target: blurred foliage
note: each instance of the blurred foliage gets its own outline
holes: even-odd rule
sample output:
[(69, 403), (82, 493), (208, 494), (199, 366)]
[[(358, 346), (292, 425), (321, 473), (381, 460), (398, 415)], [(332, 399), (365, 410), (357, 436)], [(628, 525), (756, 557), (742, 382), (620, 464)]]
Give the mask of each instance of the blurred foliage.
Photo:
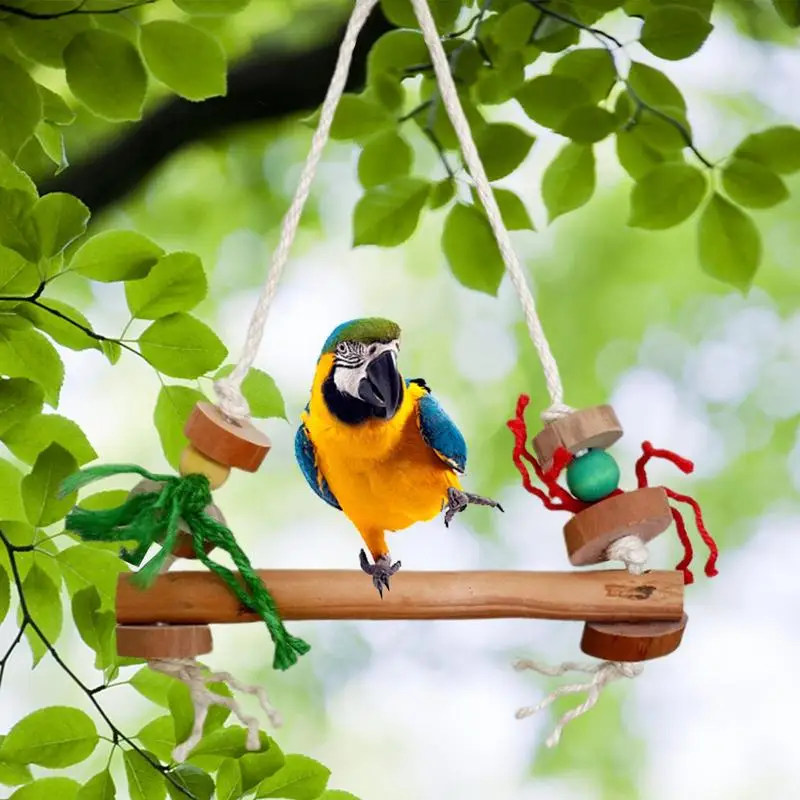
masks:
[[(227, 713), (210, 713), (201, 742), (184, 766), (171, 763), (171, 749), (192, 727), (185, 686), (142, 667), (128, 680), (160, 711), (133, 737), (115, 727), (97, 698), (139, 662), (116, 656), (112, 602), (117, 576), (128, 569), (111, 547), (83, 544), (62, 527), (75, 498), (57, 499), (59, 482), (98, 455), (79, 426), (56, 412), (65, 376), (61, 350), (94, 351), (111, 366), (138, 357), (153, 367), (162, 383), (152, 417), (166, 458), (173, 467), (186, 441), (181, 429), (192, 405), (206, 394), (200, 381), (229, 371), (227, 348), (207, 321), (218, 309), (220, 294), (261, 282), (260, 256), (218, 275), (211, 267), (231, 234), (244, 231), (270, 245), (294, 187), (296, 168), (307, 147), (308, 132), (294, 121), (258, 126), (177, 152), (140, 192), (95, 222), (79, 199), (62, 193), (39, 196), (35, 184), (125, 132), (175, 94), (197, 102), (226, 93), (228, 64), (274, 41), (292, 47), (326, 35), (348, 4), (265, 0), (162, 0), (127, 5), (116, 0), (8, 0), (0, 5), (0, 439), (9, 451), (0, 468), (0, 618), (17, 613), (20, 634), (0, 657), (0, 678), (16, 646), (27, 637), (35, 665), (49, 654), (85, 693), (94, 716), (67, 706), (43, 707), (23, 718), (0, 740), (0, 783), (14, 788), (14, 799), (113, 800), (116, 791), (108, 763), (121, 750), (130, 798), (224, 797), (348, 798), (351, 794), (327, 789), (329, 771), (311, 758), (284, 752), (263, 732), (261, 752), (246, 753), (244, 728), (226, 724)], [(678, 326), (695, 345), (702, 335), (718, 335), (713, 310), (732, 286), (745, 293), (756, 280), (780, 315), (797, 305), (797, 280), (790, 270), (775, 268), (774, 252), (796, 250), (798, 200), (791, 177), (800, 170), (800, 131), (783, 123), (752, 130), (721, 161), (712, 161), (695, 145), (687, 100), (663, 70), (636, 59), (606, 28), (638, 18), (640, 47), (667, 62), (693, 57), (725, 14), (743, 35), (763, 44), (794, 44), (800, 20), (795, 2), (738, 0), (497, 0), (477, 6), (457, 0), (434, 0), (433, 8), (481, 157), (492, 183), (513, 177), (546, 136), (564, 140), (541, 176), (541, 199), (555, 231), (555, 255), (519, 247), (538, 279), (537, 299), (544, 327), (557, 346), (564, 380), (574, 406), (599, 402), (618, 375), (638, 362), (637, 345), (648, 326)], [(360, 150), (353, 171), (364, 191), (353, 210), (352, 244), (407, 248), (405, 277), (424, 285), (439, 266), (428, 258), (434, 236), (455, 280), (468, 289), (494, 297), (503, 283), (503, 263), (470, 179), (460, 164), (458, 142), (441, 105), (427, 53), (407, 0), (382, 0), (383, 13), (400, 29), (385, 34), (370, 52), (365, 90), (345, 97), (334, 121), (333, 138)], [(519, 359), (507, 377), (478, 384), (458, 371), (446, 346), (432, 352), (423, 340), (406, 350), (410, 373), (423, 364), (453, 399), (474, 444), (471, 471), (488, 495), (517, 483), (504, 424), (519, 390), (543, 396), (543, 382), (523, 325), (515, 325)], [(741, 543), (752, 519), (791, 491), (785, 456), (794, 444), (795, 422), (771, 418), (751, 397), (741, 407), (751, 427), (769, 431), (763, 444), (732, 449), (721, 472), (695, 484), (724, 548)], [(641, 747), (622, 722), (622, 693), (611, 692), (591, 715), (574, 724), (572, 749), (537, 755), (536, 775), (583, 770), (604, 797), (636, 797), (631, 754)], [(285, 401), (270, 375), (253, 369), (243, 388), (256, 417), (286, 419)], [(55, 646), (73, 623), (104, 682), (92, 690), (61, 659)], [(87, 316), (104, 284), (124, 295), (129, 312), (116, 336), (98, 333)], [(495, 198), (507, 227), (525, 235), (534, 229), (528, 195), (497, 184)], [(435, 310), (438, 332), (451, 330), (461, 321), (447, 290), (418, 295), (420, 318)], [(111, 728), (107, 766), (82, 782), (41, 772), (81, 764), (106, 742), (97, 725)], [(609, 191), (601, 182), (598, 167), (609, 141), (629, 181)], [(314, 197), (303, 220), (311, 239), (323, 229)], [(525, 126), (494, 118), (513, 102), (527, 115)], [(113, 492), (83, 502), (106, 508), (120, 501)], [(475, 529), (491, 535), (491, 515), (477, 512)], [(705, 277), (682, 262), (694, 251)], [(702, 290), (706, 306), (692, 311), (692, 300)], [(694, 312), (706, 327), (685, 321)], [(742, 103), (740, 115), (759, 116)], [(278, 493), (290, 479), (278, 476)]]

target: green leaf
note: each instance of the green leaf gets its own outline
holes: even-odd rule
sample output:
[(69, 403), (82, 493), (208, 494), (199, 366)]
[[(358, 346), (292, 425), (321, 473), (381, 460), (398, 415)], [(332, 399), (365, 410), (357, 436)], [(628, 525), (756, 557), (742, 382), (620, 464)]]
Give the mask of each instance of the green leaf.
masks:
[[(399, 27), (418, 27), (418, 23), (411, 4), (410, 0), (381, 0), (381, 8), (388, 21)], [(462, 6), (461, 0), (429, 0), (429, 5), (439, 33), (445, 33), (451, 30), (457, 18)]]
[(700, 205), (706, 193), (707, 187), (707, 178), (700, 170), (687, 164), (675, 163), (668, 163), (656, 167), (645, 175), (634, 185), (631, 195), (631, 210), (628, 226), (652, 230), (662, 230), (676, 226), (690, 217)]
[(108, 770), (104, 770), (91, 778), (80, 790), (77, 796), (77, 800), (116, 800), (116, 788), (111, 774)]
[(708, 275), (733, 286), (744, 292), (750, 287), (761, 260), (762, 246), (759, 232), (751, 217), (719, 194), (715, 192), (708, 202), (700, 218), (698, 230), (699, 257), (701, 266)]
[(520, 166), (527, 156), (536, 138), (514, 124), (502, 123), (489, 123), (480, 132), (476, 138), (476, 143), (488, 177), (490, 181), (497, 180), (506, 176)]
[(560, 57), (553, 66), (551, 74), (572, 78), (581, 82), (588, 90), (591, 103), (597, 104), (606, 98), (618, 79), (613, 59), (608, 51), (604, 48), (579, 48), (571, 51)]
[(772, 0), (772, 5), (785, 24), (793, 28), (800, 27), (800, 4), (795, 0)]
[[(51, 645), (56, 642), (61, 632), (63, 621), (63, 614), (59, 589), (50, 576), (38, 563), (34, 562), (28, 572), (23, 582), (23, 591), (29, 613)], [(25, 631), (32, 653), (34, 668), (47, 652), (45, 645), (32, 627), (28, 626)], [(40, 763), (44, 766), (49, 766), (33, 759), (24, 760), (11, 754), (11, 758), (26, 763)], [(67, 766), (60, 764), (56, 766)]]
[(2, 745), (6, 737), (5, 735), (0, 735), (0, 784), (8, 786), (17, 786), (23, 784), (29, 783), (33, 780), (29, 767), (4, 758), (2, 754)]
[(56, 192), (45, 195), (38, 200), (31, 213), (31, 218), (39, 238), (39, 255), (48, 258), (52, 257), (60, 253), (71, 243), (85, 232), (90, 215), (89, 209), (79, 200), (71, 194)]
[(173, 0), (176, 6), (190, 15), (203, 16), (227, 16), (238, 12), (244, 9), (250, 4), (251, 0)]
[(289, 753), (286, 757), (285, 765), (276, 773), (259, 784), (256, 794), (256, 798), (287, 798), (291, 800), (314, 800), (325, 790), (330, 774), (330, 770), (320, 763), (306, 756)]
[(52, 769), (63, 768), (82, 762), (95, 751), (99, 738), (94, 722), (87, 714), (78, 709), (65, 706), (49, 706), (30, 713), (13, 726), (2, 745), (2, 755), (24, 764), (34, 764)]
[[(502, 220), (508, 230), (535, 230), (534, 225), (526, 208), (520, 197), (513, 191), (506, 189), (493, 187), (493, 194), (500, 210)], [(482, 208), (476, 190), (471, 186), (473, 202), (477, 208)]]
[(596, 106), (585, 106), (571, 110), (558, 128), (558, 132), (578, 144), (592, 144), (605, 138), (615, 129), (617, 122), (615, 117), (611, 112)]
[(238, 757), (238, 761), (244, 790), (248, 791), (260, 783), (265, 779), (275, 774), (284, 766), (286, 758), (277, 743), (263, 732), (259, 733), (261, 745), (260, 752), (247, 752)]
[(144, 697), (154, 703), (164, 708), (169, 708), (168, 698), (169, 692), (176, 683), (176, 679), (153, 670), (148, 667), (142, 667), (130, 680), (130, 685)]
[(115, 615), (113, 611), (101, 611), (102, 600), (96, 586), (87, 586), (73, 594), (71, 605), (72, 615), (81, 638), (87, 646), (96, 653), (95, 667), (102, 671), (113, 664), (116, 655), (111, 648), (115, 641)]
[(429, 193), (428, 202), (428, 207), (433, 210), (440, 208), (446, 205), (452, 200), (455, 195), (455, 181), (449, 177), (432, 185)]
[(113, 365), (117, 363), (121, 356), (121, 346), (118, 341), (106, 340), (102, 340), (99, 342), (100, 348), (107, 360)]
[(41, 98), (43, 106), (43, 119), (57, 125), (70, 125), (74, 120), (76, 115), (61, 95), (54, 92), (41, 85), (37, 84), (37, 88)]
[(800, 170), (800, 128), (788, 125), (779, 125), (747, 136), (735, 150), (734, 155), (740, 158), (746, 158), (759, 163), (773, 172), (780, 174), (790, 174)]
[[(4, 567), (0, 563), (0, 624), (4, 620), (10, 608), (11, 592), (10, 580)], [(0, 780), (2, 777), (2, 765), (0, 765)]]
[(35, 184), (25, 171), (21, 170), (0, 148), (0, 189), (7, 191), (18, 191), (27, 196), (27, 206), (32, 206), (38, 196)]
[(66, 15), (53, 19), (29, 19), (11, 16), (3, 21), (8, 25), (15, 46), (24, 56), (45, 66), (57, 69), (63, 69), (63, 51), (76, 34), (94, 26), (90, 15)]
[(358, 177), (361, 184), (364, 188), (370, 188), (390, 182), (394, 179), (408, 175), (413, 163), (413, 151), (411, 147), (401, 135), (392, 129), (371, 138), (364, 146), (358, 161)]
[[(130, 800), (164, 800), (166, 793), (165, 781), (161, 773), (143, 756), (135, 750), (126, 750), (123, 755), (124, 763), (130, 796)], [(148, 753), (154, 762), (158, 760), (153, 755)]]
[(208, 286), (206, 275), (199, 257), (189, 252), (174, 252), (162, 257), (145, 278), (126, 282), (125, 289), (127, 304), (133, 316), (142, 319), (154, 320), (178, 312), (191, 310), (206, 297)]
[(630, 86), (639, 98), (647, 104), (668, 112), (676, 110), (681, 114), (686, 114), (686, 103), (680, 91), (670, 79), (659, 70), (649, 65), (634, 61), (631, 64), (627, 79)]
[(39, 245), (37, 232), (32, 222), (30, 215), (33, 204), (31, 197), (27, 192), (17, 189), (1, 189), (0, 194), (0, 243), (17, 252), (29, 261), (37, 261)]
[[(635, 126), (629, 130), (621, 130), (616, 133), (616, 148), (617, 156), (621, 165), (634, 180), (639, 180), (655, 167), (668, 161), (675, 161), (668, 154), (651, 146), (640, 134), (639, 127)], [(682, 157), (679, 152), (678, 160), (682, 161)]]
[(699, 50), (713, 29), (713, 25), (699, 12), (687, 6), (677, 5), (664, 5), (656, 8), (647, 14), (640, 36), (641, 45), (658, 57), (669, 60), (679, 60), (687, 58)]
[[(194, 707), (188, 687), (183, 682), (176, 682), (170, 687), (167, 697), (168, 704), (175, 726), (175, 742), (182, 742), (187, 739), (190, 734), (194, 721)], [(230, 714), (230, 710), (220, 705), (214, 705), (210, 709), (203, 727), (204, 737), (213, 734), (226, 720)], [(210, 691), (226, 697), (232, 697), (230, 690), (225, 683), (212, 682), (207, 684)]]
[(216, 783), (217, 800), (237, 800), (243, 795), (243, 786), (240, 765), (234, 758), (225, 758), (222, 763), (217, 774)]
[(70, 268), (91, 279), (102, 282), (111, 282), (144, 279), (164, 254), (163, 249), (144, 236), (134, 231), (124, 230), (113, 230), (99, 233), (87, 241), (72, 257)]
[(788, 198), (789, 192), (784, 182), (776, 174), (757, 162), (746, 158), (738, 158), (734, 157), (727, 163), (722, 172), (722, 185), (731, 200), (743, 206), (756, 209), (768, 208), (778, 204)]
[[(494, 68), (483, 68), (476, 83), (474, 93), (478, 102), (485, 104), (502, 104), (514, 98), (525, 82), (525, 62), (522, 53), (510, 52), (499, 64), (495, 64)], [(517, 6), (517, 8), (531, 8), (527, 6)]]
[(194, 101), (200, 101), (210, 97), (225, 95), (227, 90), (226, 56), (218, 40), (208, 33), (185, 23), (173, 20), (156, 20), (140, 27), (140, 48), (147, 66), (155, 77), (181, 96)]
[[(192, 750), (189, 758), (194, 759), (201, 756), (217, 756), (221, 758), (240, 758), (248, 752), (246, 747), (247, 731), (243, 726), (225, 726), (205, 735)], [(188, 719), (188, 729), (191, 728), (192, 720), (189, 716), (189, 709), (192, 703), (188, 703), (185, 710), (179, 710), (179, 714), (183, 717), (182, 727), (186, 727), (186, 719)], [(185, 704), (184, 700), (176, 694), (174, 698), (174, 704), (178, 707), (178, 700)]]
[(69, 165), (69, 163), (66, 152), (66, 146), (61, 128), (55, 124), (42, 120), (37, 126), (35, 133), (36, 138), (45, 153), (57, 167), (55, 175), (61, 174)]
[(504, 264), (492, 230), (484, 213), (474, 206), (458, 203), (450, 209), (445, 220), (442, 236), (442, 247), (451, 271), (458, 281), (465, 287), (496, 296), (504, 273)]
[[(552, 16), (542, 14), (542, 20), (537, 23), (532, 42), (536, 47), (545, 52), (552, 53), (558, 53), (578, 43), (580, 31), (575, 25), (556, 18)], [(548, 4), (548, 10), (566, 16), (570, 19), (574, 18), (575, 10), (569, 0), (551, 0)]]
[(356, 796), (348, 792), (341, 790), (327, 790), (321, 794), (317, 800), (360, 800)]
[(5, 56), (0, 55), (0, 108), (4, 109), (4, 113), (0, 116), (0, 150), (14, 160), (18, 152), (33, 134), (42, 116), (42, 103), (34, 81), (23, 68)]
[(166, 783), (170, 797), (174, 800), (185, 800), (187, 791), (196, 800), (211, 800), (215, 788), (213, 779), (203, 770), (193, 765), (184, 763), (179, 765), (173, 769), (169, 773), (177, 785), (185, 791), (181, 792), (170, 783)]
[[(7, 296), (14, 296), (23, 297), (32, 295), (37, 289), (41, 281), (41, 277), (36, 264), (30, 262), (14, 250), (0, 246), (0, 294)], [(19, 311), (21, 305), (16, 307)]]
[(93, 29), (78, 33), (66, 48), (63, 54), (68, 85), (73, 94), (94, 113), (110, 121), (130, 121), (140, 119), (147, 88), (147, 73), (139, 53), (135, 46), (122, 35), (110, 31)]
[(75, 504), (76, 497), (74, 493), (59, 500), (58, 496), (59, 488), (64, 479), (74, 473), (78, 467), (77, 462), (73, 455), (58, 444), (53, 443), (38, 456), (31, 472), (23, 478), (21, 488), (23, 501), (28, 519), (33, 526), (44, 527), (63, 518)]
[(504, 51), (521, 51), (528, 45), (535, 26), (540, 14), (538, 10), (529, 5), (523, 3), (511, 7), (500, 14), (494, 27), (491, 32), (491, 40)]
[(17, 521), (21, 523), (26, 520), (21, 491), (21, 482), (24, 476), (16, 467), (4, 459), (0, 459), (0, 519)]
[(373, 87), (381, 76), (386, 76), (399, 80), (405, 75), (405, 71), (410, 67), (421, 64), (427, 63), (428, 51), (420, 31), (406, 30), (391, 30), (380, 37), (370, 49), (367, 59), (368, 84)]
[(184, 426), (196, 403), (207, 401), (205, 395), (199, 391), (190, 387), (171, 385), (164, 384), (160, 390), (154, 411), (154, 424), (158, 433), (163, 452), (170, 466), (177, 470), (181, 452), (189, 443), (183, 431)]
[(517, 93), (515, 97), (528, 117), (537, 123), (552, 130), (557, 129), (574, 109), (590, 105), (592, 101), (590, 92), (586, 85), (576, 78), (565, 75), (552, 74), (540, 76), (526, 82)]
[(64, 367), (58, 354), (51, 343), (41, 334), (31, 329), (22, 329), (0, 325), (0, 374), (15, 378), (27, 378), (39, 384), (44, 389), (46, 402), (53, 407), (57, 407), (64, 374)]
[(591, 147), (570, 142), (564, 146), (545, 170), (542, 181), (542, 195), (551, 223), (560, 216), (577, 209), (587, 203), (594, 193), (596, 180), (594, 152)]
[(38, 779), (16, 790), (9, 800), (55, 800), (76, 800), (80, 786), (76, 781), (63, 777), (51, 777)]
[(357, 203), (353, 215), (353, 247), (371, 244), (386, 247), (392, 247), (400, 245), (410, 238), (417, 228), (421, 211), (427, 199), (430, 188), (429, 182), (416, 178), (404, 177), (395, 180), (387, 184), (367, 190)]
[(59, 445), (76, 459), (77, 465), (81, 466), (97, 458), (97, 454), (82, 430), (75, 422), (57, 414), (43, 414), (37, 413), (28, 417), (7, 431), (2, 437), (4, 442), (16, 457), (27, 464), (33, 464), (41, 453), (49, 446), (55, 443)]
[(394, 119), (385, 107), (361, 95), (345, 94), (342, 98), (335, 114), (330, 133), (332, 140), (358, 140), (375, 133), (394, 124)]
[(90, 585), (95, 587), (102, 601), (101, 610), (112, 610), (115, 606), (116, 589), (119, 575), (129, 570), (128, 565), (111, 551), (90, 543), (73, 545), (58, 552), (56, 558), (69, 592), (73, 595)]
[(16, 312), (32, 322), (34, 326), (51, 337), (55, 342), (65, 347), (78, 351), (90, 349), (101, 350), (100, 342), (78, 326), (91, 331), (92, 327), (88, 319), (79, 311), (70, 305), (59, 300), (49, 298), (40, 301), (41, 305), (25, 304), (20, 306)]
[(175, 732), (175, 725), (171, 716), (163, 715), (150, 721), (135, 735), (146, 748), (163, 761), (168, 762), (172, 759), (172, 751), (176, 745)]
[(156, 320), (142, 333), (138, 340), (140, 352), (150, 364), (164, 374), (174, 378), (194, 379), (218, 367), (228, 354), (226, 347), (212, 330), (197, 318), (184, 313), (175, 313)]
[[(273, 378), (265, 372), (256, 368), (250, 368), (242, 384), (242, 393), (249, 405), (252, 418), (276, 418), (287, 419), (284, 400)], [(233, 371), (234, 365), (226, 365), (215, 374), (214, 380), (226, 377)]]
[(44, 399), (44, 393), (39, 385), (29, 380), (22, 378), (14, 378), (10, 379), (0, 379), (0, 438), (12, 428), (26, 419), (39, 414), (42, 410)]

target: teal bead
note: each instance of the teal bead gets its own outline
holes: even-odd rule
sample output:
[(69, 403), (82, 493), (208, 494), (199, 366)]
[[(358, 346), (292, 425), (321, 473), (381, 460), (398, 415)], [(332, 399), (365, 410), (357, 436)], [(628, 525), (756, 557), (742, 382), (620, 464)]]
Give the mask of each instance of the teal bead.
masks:
[(620, 469), (613, 457), (604, 450), (598, 449), (590, 449), (582, 455), (574, 459), (567, 468), (566, 475), (568, 488), (575, 497), (584, 502), (596, 502), (608, 496), (618, 487), (620, 478)]

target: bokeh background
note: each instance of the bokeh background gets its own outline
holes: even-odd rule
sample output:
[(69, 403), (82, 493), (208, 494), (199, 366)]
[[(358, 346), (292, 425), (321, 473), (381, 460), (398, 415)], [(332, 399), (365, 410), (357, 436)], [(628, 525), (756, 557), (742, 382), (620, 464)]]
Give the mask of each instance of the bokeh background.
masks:
[[(598, 146), (599, 188), (590, 204), (548, 227), (538, 188), (543, 169), (560, 146), (560, 139), (538, 129), (539, 139), (523, 168), (504, 183), (523, 197), (539, 230), (512, 235), (534, 287), (542, 321), (562, 370), (567, 400), (574, 407), (612, 401), (627, 432), (615, 449), (629, 487), (640, 442), (645, 438), (696, 460), (696, 473), (689, 479), (667, 465), (653, 470), (653, 479), (697, 496), (722, 552), (717, 579), (702, 576), (705, 553), (697, 536), (696, 584), (686, 590), (690, 623), (681, 648), (667, 659), (648, 663), (641, 679), (611, 686), (592, 713), (570, 725), (555, 752), (543, 748), (553, 717), (514, 720), (516, 707), (536, 702), (559, 682), (510, 669), (514, 657), (529, 656), (552, 662), (579, 657), (580, 624), (521, 621), (406, 623), (293, 623), (292, 629), (312, 643), (314, 653), (285, 675), (272, 672), (270, 639), (259, 625), (217, 628), (210, 664), (265, 685), (288, 722), (275, 736), (285, 751), (313, 755), (333, 770), (331, 784), (369, 800), (456, 797), (466, 800), (642, 798), (646, 800), (800, 798), (800, 762), (796, 737), (800, 536), (800, 284), (796, 263), (800, 240), (800, 181), (790, 178), (791, 200), (756, 217), (765, 240), (764, 263), (747, 297), (705, 277), (698, 267), (692, 224), (660, 234), (626, 228), (630, 182), (618, 166), (611, 141)], [(339, 321), (362, 315), (388, 315), (404, 328), (404, 374), (425, 377), (465, 433), (470, 446), (468, 487), (501, 500), (506, 514), (471, 508), (447, 530), (439, 519), (394, 536), (392, 553), (411, 569), (566, 569), (561, 528), (565, 520), (525, 493), (511, 464), (512, 437), (506, 426), (520, 391), (533, 395), (528, 424), (547, 403), (541, 373), (508, 280), (496, 299), (464, 289), (450, 276), (438, 243), (443, 214), (429, 213), (412, 240), (397, 250), (351, 249), (351, 212), (358, 195), (354, 147), (332, 143), (327, 149), (293, 256), (269, 319), (257, 365), (274, 376), (285, 396), (289, 419), (264, 424), (275, 446), (259, 474), (238, 474), (216, 496), (253, 563), (263, 567), (354, 568), (361, 542), (344, 517), (312, 496), (293, 460), (293, 435), (323, 339)], [(210, 273), (211, 293), (198, 312), (237, 354), (312, 132), (297, 120), (245, 128), (177, 153), (131, 196), (93, 221), (95, 230), (133, 226), (165, 247), (198, 251)], [(792, 37), (750, 35), (764, 20), (744, 3), (723, 5), (708, 43), (686, 63), (657, 63), (685, 92), (698, 147), (714, 160), (727, 154), (746, 132), (783, 122), (800, 124), (800, 54)], [(159, 381), (139, 360), (126, 357), (113, 368), (96, 352), (64, 352), (67, 376), (60, 413), (79, 422), (105, 462), (137, 462), (154, 470), (167, 469), (151, 419)], [(292, 44), (320, 34), (347, 4), (258, 0), (234, 21), (228, 38), (243, 51), (266, 36)], [(0, 710), (2, 730), (40, 704), (84, 701), (48, 658), (32, 674), (27, 653), (12, 661)], [(66, 301), (79, 301), (97, 330), (115, 336), (127, 319), (121, 287), (65, 282)], [(123, 729), (135, 733), (154, 709), (126, 686), (103, 695)], [(110, 132), (87, 116), (70, 131), (73, 152), (86, 151)], [(652, 547), (652, 564), (671, 568), (680, 556), (674, 529)], [(92, 656), (75, 635), (60, 650), (81, 673), (91, 674)], [(415, 137), (418, 172), (437, 176), (441, 168), (423, 137)], [(610, 16), (607, 28), (627, 42), (635, 38), (634, 21)], [(511, 103), (491, 113), (533, 127)], [(631, 56), (653, 62), (645, 51), (632, 44)]]

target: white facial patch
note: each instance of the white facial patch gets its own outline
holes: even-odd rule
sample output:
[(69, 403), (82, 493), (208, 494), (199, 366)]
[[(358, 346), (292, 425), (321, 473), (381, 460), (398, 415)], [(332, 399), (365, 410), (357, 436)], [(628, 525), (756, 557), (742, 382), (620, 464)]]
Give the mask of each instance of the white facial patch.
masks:
[(366, 376), (366, 372), (370, 363), (378, 358), (385, 352), (392, 352), (396, 361), (399, 350), (399, 341), (394, 341), (386, 344), (378, 343), (367, 345), (356, 342), (341, 342), (336, 349), (333, 376), (334, 384), (339, 392), (357, 398), (360, 383)]

